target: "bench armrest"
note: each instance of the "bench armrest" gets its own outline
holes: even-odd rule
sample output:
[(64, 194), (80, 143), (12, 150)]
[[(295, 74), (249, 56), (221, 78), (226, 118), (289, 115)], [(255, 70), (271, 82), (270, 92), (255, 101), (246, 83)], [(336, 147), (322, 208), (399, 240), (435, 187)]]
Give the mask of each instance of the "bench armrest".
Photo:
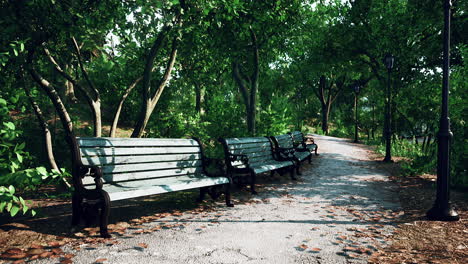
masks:
[(279, 147), (275, 149), (276, 154), (279, 160), (289, 160), (293, 158), (294, 158), (295, 149), (293, 148), (285, 148)]
[(240, 160), (244, 165), (248, 165), (249, 161), (249, 159), (247, 155), (243, 154), (233, 154), (229, 153), (229, 157), (228, 157), (230, 162), (232, 162)]
[(80, 179), (80, 183), (81, 181), (81, 179), (88, 175), (94, 178), (94, 181), (96, 185), (96, 189), (102, 189), (103, 184), (102, 179), (102, 170), (101, 168), (97, 166), (87, 165), (80, 165), (78, 169), (78, 176)]

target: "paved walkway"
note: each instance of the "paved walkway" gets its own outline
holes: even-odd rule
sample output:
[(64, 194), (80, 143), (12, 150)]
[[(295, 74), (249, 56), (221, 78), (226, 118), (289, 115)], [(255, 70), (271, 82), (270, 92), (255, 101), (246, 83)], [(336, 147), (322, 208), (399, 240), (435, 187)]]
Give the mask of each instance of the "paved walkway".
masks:
[[(65, 251), (76, 255), (73, 259), (73, 263), (92, 263), (99, 259), (106, 259), (104, 263), (267, 263), (366, 263), (366, 258), (375, 251), (376, 247), (385, 246), (385, 237), (393, 230), (392, 219), (397, 216), (399, 205), (395, 186), (389, 182), (385, 173), (374, 168), (373, 162), (367, 159), (368, 151), (360, 145), (349, 143), (348, 140), (322, 136), (316, 136), (320, 155), (313, 157), (313, 164), (303, 167), (303, 174), (297, 182), (290, 181), (286, 175), (274, 181), (265, 178), (259, 189), (259, 195), (251, 198), (242, 192), (248, 199), (238, 202), (234, 208), (228, 208), (221, 206), (213, 212), (186, 213), (164, 218), (143, 224), (143, 229), (128, 229), (126, 233), (143, 233), (118, 238), (119, 244), (110, 244), (93, 247), (82, 245), (79, 251), (65, 247)], [(175, 224), (174, 228), (162, 229), (157, 227), (169, 224)], [(159, 230), (146, 234), (141, 232), (145, 229)], [(41, 263), (52, 263), (53, 260), (42, 260)]]

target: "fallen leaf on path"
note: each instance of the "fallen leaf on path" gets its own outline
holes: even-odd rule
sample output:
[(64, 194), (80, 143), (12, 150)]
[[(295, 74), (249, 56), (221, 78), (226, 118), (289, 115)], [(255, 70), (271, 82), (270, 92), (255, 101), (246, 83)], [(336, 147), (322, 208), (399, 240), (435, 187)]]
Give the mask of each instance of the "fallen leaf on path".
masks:
[(149, 246), (145, 243), (139, 243), (138, 246), (143, 248), (147, 248)]
[(67, 258), (68, 259), (64, 259), (59, 262), (62, 264), (70, 264), (74, 262), (72, 260)]
[(101, 258), (99, 259), (98, 259), (94, 262), (97, 263), (101, 263), (107, 261), (107, 258)]
[(311, 252), (312, 251), (318, 252), (321, 251), (321, 248), (310, 248)]
[(304, 244), (301, 244), (299, 247), (299, 248), (304, 249), (304, 250), (308, 248), (308, 246)]
[(7, 250), (6, 249), (5, 253), (10, 254), (16, 254), (24, 252), (20, 249), (18, 248), (12, 248)]

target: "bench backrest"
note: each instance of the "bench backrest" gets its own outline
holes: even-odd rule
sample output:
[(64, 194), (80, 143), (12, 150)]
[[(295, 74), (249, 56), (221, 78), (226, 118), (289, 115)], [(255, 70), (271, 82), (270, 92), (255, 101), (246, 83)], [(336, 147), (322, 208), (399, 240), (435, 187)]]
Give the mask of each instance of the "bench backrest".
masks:
[(289, 133), (290, 134), (292, 138), (294, 143), (296, 144), (300, 144), (304, 142), (305, 142), (305, 140), (302, 132), (298, 131), (294, 131)]
[(229, 161), (229, 154), (243, 154), (248, 156), (250, 167), (254, 167), (263, 163), (271, 161), (274, 161), (271, 141), (266, 137), (250, 137), (248, 138), (234, 138), (220, 139), (225, 151), (226, 159), (226, 163), (228, 167), (237, 167), (241, 168), (245, 166), (240, 160), (234, 161)]
[(274, 142), (276, 147), (283, 148), (292, 148), (294, 147), (293, 143), (293, 139), (291, 135), (289, 134), (282, 134), (284, 135), (272, 136), (273, 142)]
[[(140, 138), (94, 138), (78, 137), (77, 142), (79, 146), (79, 152), (81, 161), (83, 165), (95, 165), (101, 167), (103, 174), (103, 183), (109, 183), (152, 178), (171, 177), (185, 175), (195, 175), (204, 171), (202, 163), (203, 155), (201, 147), (198, 141), (194, 139)], [(94, 184), (93, 177), (85, 177), (83, 180), (83, 185)]]

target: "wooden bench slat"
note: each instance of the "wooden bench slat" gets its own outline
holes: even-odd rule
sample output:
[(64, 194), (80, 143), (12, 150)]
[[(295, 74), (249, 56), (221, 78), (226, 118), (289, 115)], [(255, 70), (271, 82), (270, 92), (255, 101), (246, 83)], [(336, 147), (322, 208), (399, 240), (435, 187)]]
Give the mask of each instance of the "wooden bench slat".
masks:
[(127, 156), (90, 156), (82, 157), (82, 161), (84, 165), (93, 165), (116, 164), (141, 163), (146, 162), (172, 161), (193, 160), (201, 160), (201, 153), (193, 153), (191, 154), (176, 154), (154, 155), (149, 155)]
[(227, 144), (230, 145), (234, 144), (251, 143), (257, 143), (268, 142), (270, 141), (266, 138), (262, 137), (250, 137), (246, 138), (229, 138), (225, 139)]
[(267, 155), (267, 154), (271, 155), (271, 149), (269, 148), (267, 149), (238, 149), (230, 151), (231, 154), (242, 154), (250, 156), (251, 154), (255, 154), (257, 153), (261, 155)]
[(250, 148), (254, 149), (259, 148), (270, 148), (271, 146), (270, 142), (263, 142), (259, 143), (249, 143), (237, 144), (233, 144), (228, 146), (230, 150), (239, 149), (246, 149)]
[(255, 174), (256, 173), (261, 173), (277, 169), (285, 167), (291, 166), (294, 164), (290, 161), (285, 161), (281, 162), (278, 162), (274, 163), (266, 164), (259, 166), (254, 167)]
[(81, 154), (83, 157), (90, 156), (109, 156), (122, 155), (120, 156), (127, 155), (138, 155), (159, 154), (171, 154), (196, 153), (200, 153), (200, 147), (169, 147), (165, 148), (161, 147), (155, 148), (156, 147), (138, 148), (124, 147), (122, 148), (80, 148)]
[(197, 188), (229, 183), (229, 180), (225, 177), (211, 177), (201, 174), (196, 174), (198, 175), (173, 177), (172, 178), (154, 179), (136, 181), (126, 182), (115, 184), (105, 184), (104, 189), (109, 193), (110, 199), (112, 201), (150, 195)]
[[(118, 182), (132, 180), (138, 180), (150, 178), (159, 178), (164, 177), (184, 175), (188, 175), (196, 173), (202, 173), (202, 167), (196, 167), (194, 168), (173, 169), (150, 171), (143, 171), (122, 173), (108, 174), (104, 174), (102, 179), (104, 183), (111, 182)], [(91, 177), (85, 177), (83, 180), (83, 184), (88, 185), (94, 185), (94, 179)]]
[(160, 138), (113, 138), (103, 137), (99, 138), (85, 137), (77, 137), (78, 143), (81, 147), (94, 147), (92, 146), (101, 147), (140, 147), (160, 147), (167, 146), (165, 147), (174, 146), (198, 146), (198, 142), (193, 139), (182, 139)]
[(202, 160), (196, 160), (194, 161), (183, 161), (161, 162), (148, 163), (132, 164), (108, 165), (102, 166), (102, 170), (104, 174), (119, 173), (138, 171), (151, 170), (161, 170), (181, 168), (198, 167), (202, 166)]

